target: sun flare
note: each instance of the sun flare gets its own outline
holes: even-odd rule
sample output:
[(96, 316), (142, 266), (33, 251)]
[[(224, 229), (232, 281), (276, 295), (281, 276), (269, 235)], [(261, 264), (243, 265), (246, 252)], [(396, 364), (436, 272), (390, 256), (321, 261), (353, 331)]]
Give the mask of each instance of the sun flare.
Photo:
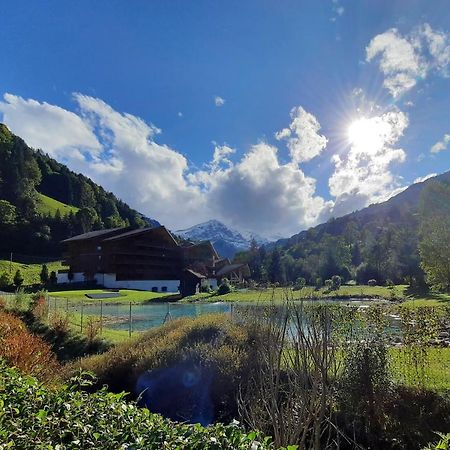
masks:
[(377, 152), (383, 147), (386, 137), (390, 132), (390, 125), (378, 117), (374, 117), (370, 118), (360, 118), (351, 123), (348, 129), (348, 139), (350, 144), (358, 151), (372, 154)]

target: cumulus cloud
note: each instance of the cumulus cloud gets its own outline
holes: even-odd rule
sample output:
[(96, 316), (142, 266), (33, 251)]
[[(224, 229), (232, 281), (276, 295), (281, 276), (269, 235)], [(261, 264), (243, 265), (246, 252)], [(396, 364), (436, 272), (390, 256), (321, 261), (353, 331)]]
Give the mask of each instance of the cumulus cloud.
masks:
[(214, 99), (215, 106), (220, 107), (224, 105), (225, 103), (225, 99), (219, 96), (215, 96)]
[(308, 161), (319, 155), (325, 148), (327, 144), (327, 138), (319, 133), (320, 125), (315, 116), (307, 112), (300, 106), (292, 109), (290, 115), (292, 120), (288, 128), (285, 128), (275, 134), (276, 140), (286, 140), (290, 154), (293, 163), (299, 163)]
[(441, 31), (434, 30), (426, 23), (414, 29), (409, 34), (403, 35), (395, 28), (390, 29), (374, 37), (366, 48), (366, 58), (368, 62), (377, 59), (379, 68), (384, 75), (384, 86), (395, 98), (400, 96), (415, 86), (419, 79), (424, 79), (432, 72), (448, 77), (448, 67), (450, 63), (450, 35)]
[(201, 170), (192, 168), (183, 154), (159, 142), (163, 134), (157, 127), (131, 114), (119, 112), (100, 99), (76, 93), (73, 97), (77, 107), (76, 113), (45, 103), (9, 95), (0, 104), (3, 120), (15, 133), (20, 135), (31, 145), (41, 148), (67, 163), (69, 167), (88, 176), (146, 215), (157, 219), (172, 229), (183, 228), (214, 217), (240, 229), (248, 229), (263, 235), (290, 235), (316, 223), (331, 209), (332, 203), (315, 194), (315, 179), (305, 175), (298, 165), (299, 161), (309, 160), (326, 146), (326, 138), (318, 134), (320, 126), (315, 118), (300, 107), (293, 110), (288, 144), (292, 158), (288, 163), (281, 163), (275, 147), (263, 142), (252, 146), (237, 162), (233, 162), (234, 149), (226, 145), (215, 145), (211, 160)]
[(3, 116), (3, 121), (17, 134), (27, 139), (28, 144), (36, 148), (41, 148), (53, 156), (74, 159), (84, 159), (83, 152), (87, 152), (92, 155), (97, 155), (101, 150), (101, 145), (89, 124), (76, 114), (54, 105), (30, 99), (25, 99), (21, 97), (6, 93), (0, 103), (0, 112)]
[(352, 124), (349, 130), (350, 149), (346, 155), (335, 154), (332, 159), (335, 166), (334, 172), (329, 180), (330, 193), (336, 198), (333, 215), (337, 216), (350, 212), (356, 208), (361, 208), (369, 204), (387, 200), (399, 187), (399, 182), (392, 173), (390, 169), (391, 164), (395, 162), (403, 162), (406, 157), (405, 151), (394, 147), (408, 125), (408, 118), (405, 113), (395, 110), (376, 116), (359, 119)]
[(447, 149), (448, 145), (450, 141), (450, 134), (445, 134), (441, 140), (437, 142), (431, 147), (430, 151), (432, 154), (436, 154)]

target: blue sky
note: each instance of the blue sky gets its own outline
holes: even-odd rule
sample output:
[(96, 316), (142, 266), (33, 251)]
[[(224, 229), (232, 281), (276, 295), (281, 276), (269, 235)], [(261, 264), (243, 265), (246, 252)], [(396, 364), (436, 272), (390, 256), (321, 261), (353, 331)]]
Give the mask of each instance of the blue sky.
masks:
[(28, 142), (94, 179), (136, 208), (176, 229), (214, 217), (239, 229), (255, 231), (267, 236), (289, 235), (311, 225), (389, 197), (417, 179), (450, 169), (450, 76), (450, 7), (447, 1), (363, 1), (359, 0), (263, 1), (40, 1), (0, 1), (3, 19), (0, 31), (0, 97), (0, 119)]

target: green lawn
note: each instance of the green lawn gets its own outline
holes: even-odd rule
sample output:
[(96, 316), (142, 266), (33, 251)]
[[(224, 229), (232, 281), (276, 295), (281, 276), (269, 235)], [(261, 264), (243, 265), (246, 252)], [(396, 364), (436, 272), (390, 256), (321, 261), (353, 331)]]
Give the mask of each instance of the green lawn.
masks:
[(391, 365), (396, 380), (406, 385), (417, 386), (423, 385), (424, 387), (440, 391), (450, 391), (450, 348), (429, 348), (427, 352), (427, 361), (424, 367), (423, 378), (417, 376), (417, 372), (414, 369), (414, 364), (410, 357), (402, 349), (396, 348), (391, 348), (389, 352)]
[(257, 301), (282, 301), (288, 299), (292, 300), (309, 299), (324, 299), (333, 297), (352, 298), (384, 298), (403, 297), (406, 286), (399, 285), (391, 288), (380, 286), (343, 286), (337, 291), (328, 291), (321, 289), (317, 291), (311, 287), (306, 287), (298, 291), (294, 291), (290, 288), (281, 288), (254, 290), (237, 290), (221, 296), (202, 293), (185, 298), (184, 301), (194, 301), (198, 300), (209, 301), (224, 301), (231, 302), (240, 301), (244, 302)]
[(47, 196), (43, 194), (39, 193), (38, 212), (42, 215), (49, 215), (54, 216), (57, 210), (59, 209), (62, 216), (69, 214), (71, 212), (76, 213), (79, 209), (79, 208), (72, 206), (66, 204)]
[[(162, 293), (146, 291), (132, 290), (124, 290), (119, 291), (121, 297), (118, 297), (103, 299), (104, 302), (113, 303), (126, 303), (130, 302), (135, 303), (143, 303), (157, 299), (167, 297), (173, 295), (173, 293)], [(63, 299), (69, 299), (69, 301), (82, 301), (85, 303), (92, 303), (99, 302), (101, 299), (90, 299), (84, 295), (87, 294), (100, 294), (106, 292), (102, 289), (82, 289), (78, 290), (73, 290), (53, 292), (48, 293), (51, 297), (55, 297)]]
[(450, 307), (450, 294), (441, 293), (437, 293), (429, 292), (431, 293), (412, 295), (408, 295), (408, 300), (401, 305), (404, 307), (410, 307), (433, 306), (437, 307), (442, 306), (446, 306)]
[[(11, 276), (11, 280), (16, 272), (19, 268), (24, 279), (24, 286), (40, 283), (40, 273), (42, 268), (42, 264), (30, 264), (18, 262), (13, 261), (12, 265)], [(48, 269), (50, 275), (50, 271), (57, 271), (60, 269), (64, 268), (60, 261), (55, 262), (46, 262)], [(10, 269), (10, 262), (6, 260), (0, 260), (0, 273), (5, 272), (9, 273)]]

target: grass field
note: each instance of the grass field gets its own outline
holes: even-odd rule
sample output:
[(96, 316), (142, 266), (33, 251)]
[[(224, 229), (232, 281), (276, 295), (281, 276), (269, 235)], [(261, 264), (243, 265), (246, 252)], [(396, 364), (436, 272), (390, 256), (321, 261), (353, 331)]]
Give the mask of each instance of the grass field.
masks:
[(257, 301), (283, 301), (287, 299), (294, 300), (307, 299), (346, 298), (396, 298), (403, 297), (406, 286), (400, 285), (391, 288), (380, 286), (364, 286), (343, 286), (337, 291), (327, 291), (323, 289), (317, 291), (311, 287), (306, 287), (300, 290), (296, 291), (289, 288), (279, 288), (255, 290), (237, 290), (221, 296), (203, 293), (188, 297), (182, 301), (194, 301), (198, 300), (205, 301), (222, 301), (233, 302), (240, 301), (244, 302)]
[[(120, 297), (110, 298), (104, 299), (105, 302), (112, 303), (126, 303), (130, 302), (135, 303), (142, 303), (174, 295), (170, 293), (160, 293), (147, 291), (131, 290), (119, 290)], [(99, 299), (91, 299), (85, 296), (88, 294), (99, 294), (104, 293), (104, 289), (92, 289), (88, 290), (84, 289), (75, 290), (52, 292), (48, 293), (51, 297), (55, 297), (63, 299), (69, 299), (70, 302), (77, 301), (82, 301), (85, 303), (92, 303), (99, 302)]]
[(41, 215), (49, 215), (54, 216), (57, 210), (59, 209), (62, 216), (69, 214), (71, 212), (76, 213), (79, 209), (79, 208), (65, 204), (59, 201), (40, 193), (39, 192), (38, 211)]
[[(37, 264), (30, 264), (18, 262), (12, 262), (11, 269), (11, 279), (13, 278), (15, 273), (19, 269), (24, 279), (24, 286), (26, 286), (40, 283), (40, 274), (42, 267), (43, 263)], [(44, 263), (47, 265), (49, 273), (64, 268), (59, 260), (56, 262), (50, 262)], [(0, 260), (0, 273), (6, 272), (9, 273), (10, 269), (10, 262), (6, 260)]]

